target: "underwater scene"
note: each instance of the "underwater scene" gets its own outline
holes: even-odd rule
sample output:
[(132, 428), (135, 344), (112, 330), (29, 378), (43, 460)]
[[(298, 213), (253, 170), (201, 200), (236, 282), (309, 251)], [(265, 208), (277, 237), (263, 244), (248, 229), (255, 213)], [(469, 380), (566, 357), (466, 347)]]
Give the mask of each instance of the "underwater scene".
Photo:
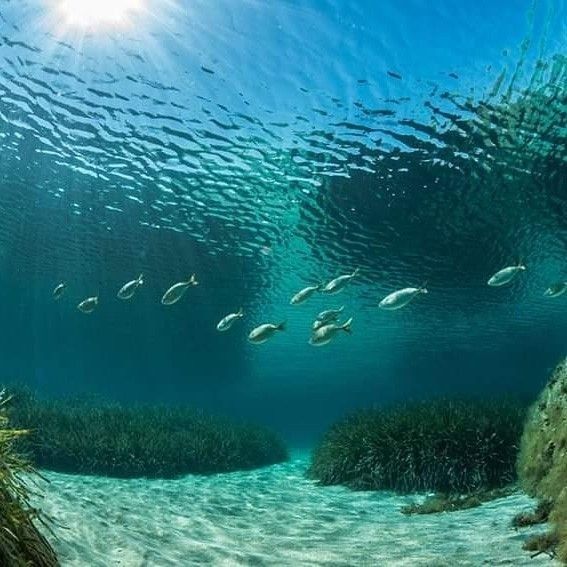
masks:
[(2, 293), (0, 357), (0, 567), (212, 566), (430, 566), (567, 565), (567, 1), (555, 0), (0, 0), (0, 289)]

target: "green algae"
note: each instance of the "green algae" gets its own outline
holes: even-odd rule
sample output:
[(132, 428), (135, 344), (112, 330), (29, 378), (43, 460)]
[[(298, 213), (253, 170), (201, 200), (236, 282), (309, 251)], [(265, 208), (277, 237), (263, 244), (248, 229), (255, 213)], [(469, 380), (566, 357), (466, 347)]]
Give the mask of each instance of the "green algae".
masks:
[(450, 512), (469, 509), (481, 506), (484, 503), (509, 496), (517, 492), (517, 488), (514, 484), (506, 487), (488, 490), (480, 490), (470, 494), (436, 494), (427, 498), (421, 503), (416, 503), (408, 505), (402, 508), (401, 512), (407, 515), (420, 514), (418, 515), (446, 512)]
[[(528, 494), (551, 504), (549, 515), (551, 530), (546, 538), (540, 541), (538, 551), (547, 550), (567, 565), (567, 358), (557, 366), (548, 383), (531, 409), (521, 441), (521, 446), (517, 466), (521, 485)], [(548, 547), (543, 549), (547, 541)]]

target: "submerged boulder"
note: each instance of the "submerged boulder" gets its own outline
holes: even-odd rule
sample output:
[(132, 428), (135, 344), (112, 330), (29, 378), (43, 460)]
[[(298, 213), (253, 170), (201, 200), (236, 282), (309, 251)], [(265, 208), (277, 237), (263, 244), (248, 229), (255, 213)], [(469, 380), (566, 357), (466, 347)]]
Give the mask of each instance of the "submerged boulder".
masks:
[(541, 500), (552, 503), (549, 517), (552, 527), (552, 537), (546, 539), (556, 548), (555, 552), (562, 561), (567, 563), (567, 358), (557, 366), (548, 383), (531, 409), (522, 437), (517, 469), (522, 486), (527, 493)]

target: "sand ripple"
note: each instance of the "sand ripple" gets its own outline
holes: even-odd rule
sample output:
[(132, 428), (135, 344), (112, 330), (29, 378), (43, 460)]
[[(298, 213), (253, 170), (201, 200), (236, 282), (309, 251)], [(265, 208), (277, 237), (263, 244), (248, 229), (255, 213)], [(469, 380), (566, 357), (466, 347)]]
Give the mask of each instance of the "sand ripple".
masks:
[(388, 493), (355, 493), (339, 487), (321, 488), (303, 477), (307, 461), (306, 456), (298, 456), (289, 463), (256, 471), (206, 477), (187, 477), (176, 480), (125, 480), (46, 473), (52, 484), (40, 506), (65, 527), (55, 527), (56, 545), (64, 566), (188, 566), (195, 565), (236, 566), (290, 565), (452, 567), (459, 565), (552, 565), (547, 557), (532, 560), (520, 548), (530, 531), (516, 532), (510, 525), (510, 519), (517, 512), (531, 507), (531, 499), (519, 494), (487, 504), (477, 509), (431, 516), (406, 517), (398, 511), (410, 499)]

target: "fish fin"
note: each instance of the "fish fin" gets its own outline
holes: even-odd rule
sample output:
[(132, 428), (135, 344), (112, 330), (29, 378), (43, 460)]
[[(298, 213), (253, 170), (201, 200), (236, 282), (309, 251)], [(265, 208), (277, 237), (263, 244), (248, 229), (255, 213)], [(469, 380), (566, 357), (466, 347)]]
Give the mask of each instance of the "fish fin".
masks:
[(282, 331), (286, 331), (287, 321), (283, 321), (277, 325), (276, 326), (277, 330)]
[(341, 327), (341, 329), (348, 333), (351, 333), (351, 328), (353, 320), (353, 319), (351, 316)]

